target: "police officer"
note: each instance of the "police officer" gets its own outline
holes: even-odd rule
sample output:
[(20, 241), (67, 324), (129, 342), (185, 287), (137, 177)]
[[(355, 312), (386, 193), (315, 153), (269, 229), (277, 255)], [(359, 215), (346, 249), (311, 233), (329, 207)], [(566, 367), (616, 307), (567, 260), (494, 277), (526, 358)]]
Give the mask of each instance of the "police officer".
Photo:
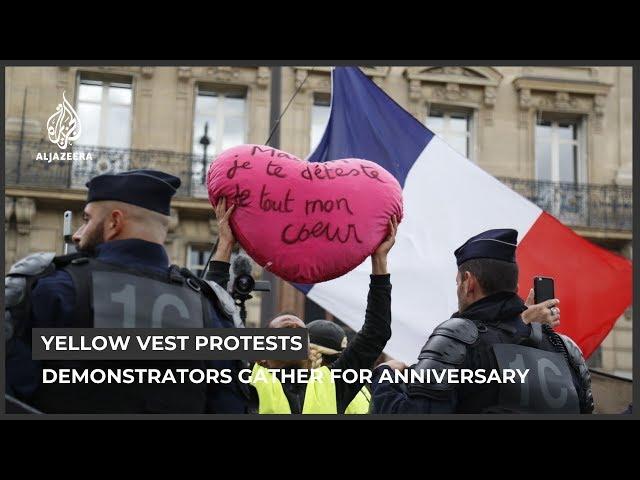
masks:
[(232, 327), (238, 320), (233, 300), (224, 290), (211, 282), (202, 281), (186, 269), (171, 265), (163, 244), (168, 231), (171, 198), (180, 186), (180, 179), (167, 173), (151, 170), (133, 170), (116, 174), (106, 174), (95, 177), (88, 182), (88, 198), (83, 214), (83, 224), (73, 236), (79, 253), (55, 258), (53, 253), (33, 254), (14, 265), (5, 281), (8, 298), (5, 316), (11, 327), (11, 337), (7, 345), (7, 389), (8, 393), (46, 413), (242, 413), (247, 410), (245, 400), (237, 385), (196, 383), (132, 384), (40, 384), (41, 368), (157, 368), (161, 370), (183, 368), (232, 368), (231, 362), (177, 361), (64, 361), (33, 362), (30, 355), (31, 328), (106, 327), (174, 327)]
[[(322, 319), (318, 319), (307, 324), (307, 328), (309, 336), (309, 347), (313, 363), (311, 368), (329, 367), (341, 354), (348, 344), (347, 336), (343, 328), (334, 322)], [(364, 385), (345, 409), (345, 414), (368, 414), (370, 409), (371, 394), (367, 385)]]
[[(522, 314), (527, 308), (517, 294), (518, 280), (518, 267), (516, 263), (517, 231), (512, 229), (494, 229), (479, 234), (471, 238), (455, 251), (458, 268), (456, 279), (459, 310), (448, 320), (436, 327), (419, 354), (417, 364), (409, 367), (424, 374), (425, 382), (415, 380), (408, 384), (383, 381), (383, 371), (393, 375), (392, 369), (404, 370), (407, 366), (395, 359), (376, 368), (373, 378), (373, 413), (591, 413), (594, 409), (589, 371), (579, 348), (569, 337), (555, 333), (549, 324), (522, 322)], [(482, 383), (460, 382), (461, 375), (453, 376), (445, 375), (439, 384), (434, 379), (433, 374), (455, 369), (485, 370), (487, 377), (492, 370), (516, 369), (529, 370), (525, 383), (489, 382)], [(427, 370), (431, 374), (432, 382), (427, 383)], [(555, 309), (556, 302), (550, 301), (547, 306)]]

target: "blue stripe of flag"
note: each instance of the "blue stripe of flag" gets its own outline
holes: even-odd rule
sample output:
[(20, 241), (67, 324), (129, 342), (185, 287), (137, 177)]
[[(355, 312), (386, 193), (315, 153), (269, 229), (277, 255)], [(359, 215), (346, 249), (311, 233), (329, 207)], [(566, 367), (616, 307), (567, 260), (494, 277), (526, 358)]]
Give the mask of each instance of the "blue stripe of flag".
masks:
[[(375, 162), (394, 175), (402, 187), (412, 166), (433, 136), (432, 132), (399, 105), (374, 83), (357, 67), (336, 67), (332, 74), (332, 87), (331, 110), (327, 126), (318, 146), (307, 160), (311, 162), (322, 162), (346, 158), (361, 158)], [(294, 284), (292, 284), (306, 295), (314, 284)]]

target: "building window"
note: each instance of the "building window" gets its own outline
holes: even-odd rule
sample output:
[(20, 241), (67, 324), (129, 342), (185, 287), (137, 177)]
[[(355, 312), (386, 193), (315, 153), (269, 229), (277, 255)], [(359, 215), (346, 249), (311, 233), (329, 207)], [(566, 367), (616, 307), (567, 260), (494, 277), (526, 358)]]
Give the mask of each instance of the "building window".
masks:
[(330, 111), (330, 94), (315, 93), (314, 96), (314, 102), (312, 108), (311, 119), (310, 144), (311, 146), (310, 153), (316, 148), (322, 137), (326, 128), (328, 122)]
[(187, 269), (188, 269), (197, 276), (201, 275), (205, 267), (213, 246), (211, 245), (189, 245), (187, 248)]
[(96, 79), (91, 77), (81, 76), (78, 89), (77, 104), (77, 112), (81, 122), (82, 129), (80, 138), (76, 143), (81, 145), (128, 149), (131, 145), (132, 106), (132, 89), (131, 80), (126, 77), (113, 81)]
[(579, 183), (582, 175), (582, 167), (584, 163), (582, 143), (582, 123), (580, 119), (564, 119), (548, 115), (538, 115), (535, 131), (535, 163), (536, 179), (542, 181)]
[(472, 111), (461, 109), (445, 108), (433, 106), (429, 110), (425, 125), (433, 132), (439, 136), (455, 150), (466, 158), (472, 158)]
[[(196, 196), (206, 196), (206, 170), (215, 155), (229, 148), (246, 143), (247, 139), (246, 93), (245, 87), (222, 87), (216, 88), (199, 85), (195, 101), (194, 117), (192, 141), (192, 151), (194, 160), (192, 164), (192, 193)], [(200, 142), (205, 132), (205, 125), (207, 125), (207, 136), (209, 140), (206, 162), (204, 158), (204, 146)]]
[(537, 198), (536, 203), (542, 208), (553, 215), (566, 224), (575, 225), (588, 224), (590, 207), (588, 197), (579, 186), (586, 181), (586, 163), (583, 133), (583, 121), (581, 117), (569, 117), (565, 114), (551, 113), (538, 113), (535, 129), (535, 174), (538, 181), (536, 193)]
[(591, 368), (601, 368), (603, 367), (602, 354), (602, 348), (603, 347), (599, 346), (586, 361), (588, 367)]
[(199, 86), (196, 97), (193, 130), (193, 136), (192, 153), (200, 157), (205, 152), (200, 140), (204, 134), (205, 124), (208, 124), (208, 135), (210, 142), (207, 151), (207, 155), (214, 155), (226, 149), (246, 143), (246, 88), (223, 88), (217, 89)]

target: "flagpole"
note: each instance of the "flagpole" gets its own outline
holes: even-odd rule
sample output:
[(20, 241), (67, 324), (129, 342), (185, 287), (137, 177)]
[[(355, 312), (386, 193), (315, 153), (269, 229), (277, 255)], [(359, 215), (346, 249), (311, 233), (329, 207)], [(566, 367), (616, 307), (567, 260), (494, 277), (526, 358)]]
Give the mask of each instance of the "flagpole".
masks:
[[(270, 135), (267, 144), (272, 147), (278, 149), (280, 148), (280, 133), (279, 122), (281, 110), (282, 67), (278, 66), (276, 67), (271, 67), (270, 115)], [(261, 310), (261, 318), (260, 323), (262, 327), (266, 327), (270, 321), (275, 315), (275, 310), (277, 305), (280, 292), (280, 286), (278, 278), (268, 271), (263, 269), (262, 276), (262, 280), (270, 281), (272, 288), (270, 294), (262, 295)]]
[(21, 168), (22, 152), (23, 148), (24, 136), (25, 118), (27, 97), (27, 86), (25, 89), (23, 100), (22, 116), (21, 123), (19, 145), (19, 150), (17, 162), (17, 170), (16, 183), (20, 185)]

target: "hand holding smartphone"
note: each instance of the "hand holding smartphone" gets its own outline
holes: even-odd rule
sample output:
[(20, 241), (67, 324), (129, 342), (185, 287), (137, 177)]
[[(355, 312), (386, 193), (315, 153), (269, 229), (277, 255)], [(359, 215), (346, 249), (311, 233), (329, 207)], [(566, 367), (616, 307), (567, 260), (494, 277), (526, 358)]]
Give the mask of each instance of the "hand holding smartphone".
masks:
[(538, 304), (547, 300), (555, 299), (554, 284), (554, 279), (550, 277), (536, 276), (534, 279), (534, 303)]

